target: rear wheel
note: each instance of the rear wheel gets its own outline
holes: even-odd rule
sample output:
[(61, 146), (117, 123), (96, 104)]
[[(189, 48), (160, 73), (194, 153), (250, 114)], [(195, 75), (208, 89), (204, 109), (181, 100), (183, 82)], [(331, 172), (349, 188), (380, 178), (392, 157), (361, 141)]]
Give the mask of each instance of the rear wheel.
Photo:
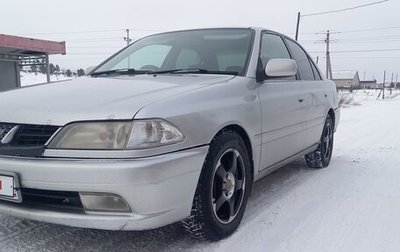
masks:
[(332, 116), (328, 115), (324, 126), (322, 135), (317, 150), (306, 155), (305, 154), (305, 159), (308, 166), (312, 168), (324, 168), (328, 166), (330, 162), (332, 154), (333, 149), (334, 135), (334, 126)]
[(250, 193), (252, 184), (251, 167), (247, 150), (243, 141), (239, 135), (231, 131), (226, 131), (214, 139), (210, 145), (210, 149), (204, 164), (197, 188), (190, 217), (183, 221), (184, 227), (195, 237), (212, 241), (219, 240), (228, 236), (236, 230), (242, 219), (246, 206), (248, 197)]

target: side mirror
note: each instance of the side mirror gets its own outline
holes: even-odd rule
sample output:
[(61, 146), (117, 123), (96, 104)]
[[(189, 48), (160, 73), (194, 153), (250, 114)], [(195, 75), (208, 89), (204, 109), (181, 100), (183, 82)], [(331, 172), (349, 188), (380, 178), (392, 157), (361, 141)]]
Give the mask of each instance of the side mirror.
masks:
[(272, 59), (270, 60), (269, 60), (265, 69), (265, 74), (269, 77), (288, 77), (295, 76), (297, 73), (297, 64), (295, 60), (291, 59)]

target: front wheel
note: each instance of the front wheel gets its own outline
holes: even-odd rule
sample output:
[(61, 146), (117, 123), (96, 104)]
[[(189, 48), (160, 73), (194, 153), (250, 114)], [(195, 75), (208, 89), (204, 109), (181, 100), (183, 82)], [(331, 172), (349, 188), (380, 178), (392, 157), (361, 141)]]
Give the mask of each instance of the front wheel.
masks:
[(334, 126), (332, 116), (328, 115), (324, 126), (322, 135), (317, 150), (306, 155), (305, 154), (305, 159), (308, 166), (312, 168), (324, 168), (328, 166), (330, 162), (333, 150), (334, 130)]
[(191, 216), (182, 222), (185, 228), (193, 235), (197, 238), (213, 241), (222, 239), (232, 234), (238, 227), (242, 219), (251, 190), (252, 184), (251, 167), (247, 150), (243, 141), (239, 135), (232, 131), (226, 131), (216, 137), (212, 142), (200, 176), (192, 208)]

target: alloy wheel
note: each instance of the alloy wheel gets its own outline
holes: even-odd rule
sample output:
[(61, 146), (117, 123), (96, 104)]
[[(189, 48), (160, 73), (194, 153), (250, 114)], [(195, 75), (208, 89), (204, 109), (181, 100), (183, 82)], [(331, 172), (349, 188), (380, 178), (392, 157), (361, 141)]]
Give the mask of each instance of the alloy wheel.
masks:
[(220, 156), (214, 170), (212, 186), (212, 202), (214, 215), (221, 223), (226, 224), (230, 223), (235, 218), (239, 211), (243, 201), (246, 183), (246, 174), (243, 159), (238, 150), (234, 149), (228, 149)]
[(333, 133), (332, 124), (328, 123), (327, 123), (324, 128), (322, 140), (321, 146), (322, 144), (322, 149), (323, 153), (322, 153), (324, 158), (327, 159), (329, 158), (332, 152), (333, 140)]

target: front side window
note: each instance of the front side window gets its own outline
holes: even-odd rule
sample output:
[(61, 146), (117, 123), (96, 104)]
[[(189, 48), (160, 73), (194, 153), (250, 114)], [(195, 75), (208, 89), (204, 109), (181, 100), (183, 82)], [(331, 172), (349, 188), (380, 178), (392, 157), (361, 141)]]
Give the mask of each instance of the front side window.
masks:
[(297, 62), (298, 72), (299, 75), (301, 80), (314, 80), (314, 76), (312, 68), (310, 64), (309, 59), (307, 55), (301, 47), (291, 40), (287, 39), (286, 40), (287, 44), (292, 54), (293, 59)]
[(269, 60), (279, 58), (291, 59), (288, 51), (281, 37), (273, 34), (265, 33), (262, 36), (261, 46), (260, 51), (260, 58), (262, 65), (262, 66), (264, 70)]
[(94, 72), (124, 69), (166, 71), (177, 69), (187, 69), (196, 68), (214, 72), (233, 71), (241, 75), (245, 74), (250, 56), (254, 37), (254, 31), (250, 29), (206, 29), (202, 30), (197, 30), (173, 32), (154, 35), (144, 38), (136, 42), (106, 62)]

